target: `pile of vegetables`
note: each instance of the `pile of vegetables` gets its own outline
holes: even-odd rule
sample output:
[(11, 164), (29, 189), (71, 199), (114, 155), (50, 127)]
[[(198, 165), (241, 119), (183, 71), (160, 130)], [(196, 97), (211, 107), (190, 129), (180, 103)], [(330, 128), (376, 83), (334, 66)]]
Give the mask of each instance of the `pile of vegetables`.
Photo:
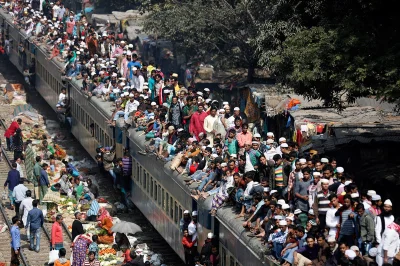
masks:
[(104, 248), (106, 249), (101, 249), (99, 252), (99, 254), (100, 256), (108, 254), (116, 255), (116, 250), (112, 248)]

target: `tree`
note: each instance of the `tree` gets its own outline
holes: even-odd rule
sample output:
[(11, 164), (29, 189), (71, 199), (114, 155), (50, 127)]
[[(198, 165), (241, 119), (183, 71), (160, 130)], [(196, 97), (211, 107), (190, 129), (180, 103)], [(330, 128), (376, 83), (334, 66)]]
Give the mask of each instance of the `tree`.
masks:
[(307, 15), (301, 18), (299, 25), (302, 29), (286, 39), (283, 43), (282, 49), (273, 56), (261, 55), (259, 64), (272, 68), (279, 81), (293, 87), (297, 93), (316, 99), (323, 99), (326, 105), (341, 108), (344, 102), (353, 102), (357, 97), (369, 95), (373, 95), (389, 101), (397, 101), (400, 94), (400, 25), (395, 22), (397, 15), (392, 1), (387, 2), (355, 0), (341, 2), (325, 0), (315, 0), (308, 2), (308, 6), (303, 9)]
[(275, 31), (269, 32), (264, 31), (264, 34), (269, 34), (270, 42), (268, 46), (259, 49), (255, 40), (260, 32), (260, 27), (264, 27), (264, 21), (268, 20), (272, 29), (276, 28), (273, 24), (278, 24), (282, 29), (291, 27), (282, 25), (287, 23), (278, 19), (281, 11), (282, 2), (278, 0), (271, 1), (227, 0), (215, 1), (199, 0), (183, 1), (158, 5), (145, 21), (145, 31), (154, 33), (175, 42), (179, 50), (189, 57), (210, 57), (215, 65), (227, 67), (243, 67), (248, 69), (248, 82), (252, 82), (254, 70), (258, 65), (260, 55), (267, 50), (273, 52), (282, 39), (281, 31), (278, 35)]

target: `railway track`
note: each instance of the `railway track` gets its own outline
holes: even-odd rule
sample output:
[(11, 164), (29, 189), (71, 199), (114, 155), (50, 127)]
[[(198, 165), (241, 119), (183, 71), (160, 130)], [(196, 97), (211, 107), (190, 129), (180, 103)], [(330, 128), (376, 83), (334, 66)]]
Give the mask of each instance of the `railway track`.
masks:
[[(29, 250), (29, 243), (26, 234), (25, 229), (21, 229), (21, 254), (20, 259), (21, 265), (30, 266), (38, 266), (47, 265), (50, 246), (50, 240), (52, 223), (45, 222), (41, 231), (40, 246), (40, 250), (38, 253), (34, 251)], [(5, 262), (7, 266), (10, 262), (10, 242), (11, 240), (9, 230), (11, 227), (11, 220), (14, 215), (15, 217), (15, 211), (10, 209), (10, 203), (9, 198), (5, 200), (1, 200), (1, 215), (0, 223), (6, 222), (9, 228), (6, 232), (0, 234), (1, 241), (0, 242), (0, 262)], [(13, 159), (13, 152), (7, 151), (2, 145), (1, 148), (3, 157), (0, 163), (0, 182), (2, 185), (6, 181), (8, 172), (11, 168), (11, 159)], [(70, 250), (71, 240), (72, 236), (63, 222), (64, 247), (66, 248), (67, 252), (66, 258), (69, 258), (71, 254)], [(5, 129), (6, 128), (2, 119), (0, 119), (0, 137), (3, 137)], [(24, 186), (33, 191), (34, 187), (32, 183), (25, 182)], [(24, 171), (24, 165), (21, 165)], [(5, 144), (5, 141), (1, 142)]]

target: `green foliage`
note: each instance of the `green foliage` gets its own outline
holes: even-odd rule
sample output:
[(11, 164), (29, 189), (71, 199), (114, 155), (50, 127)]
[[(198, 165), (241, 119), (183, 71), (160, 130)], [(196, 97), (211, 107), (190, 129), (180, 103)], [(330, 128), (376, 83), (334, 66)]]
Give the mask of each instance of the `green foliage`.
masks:
[(352, 102), (358, 97), (366, 95), (374, 95), (390, 101), (396, 101), (400, 95), (400, 30), (394, 0), (387, 1), (369, 0), (350, 0), (346, 1), (324, 0), (301, 1), (297, 0), (261, 0), (257, 1), (243, 0), (223, 0), (219, 1), (201, 0), (179, 1), (175, 0), (161, 1), (145, 0), (141, 5), (143, 10), (152, 10), (145, 21), (145, 31), (154, 33), (158, 38), (164, 38), (173, 41), (180, 52), (186, 54), (189, 59), (196, 57), (218, 66), (229, 67), (246, 67), (250, 69), (257, 67), (269, 69), (281, 83), (292, 86), (296, 92), (311, 98), (324, 100), (326, 105), (341, 108), (344, 102)]

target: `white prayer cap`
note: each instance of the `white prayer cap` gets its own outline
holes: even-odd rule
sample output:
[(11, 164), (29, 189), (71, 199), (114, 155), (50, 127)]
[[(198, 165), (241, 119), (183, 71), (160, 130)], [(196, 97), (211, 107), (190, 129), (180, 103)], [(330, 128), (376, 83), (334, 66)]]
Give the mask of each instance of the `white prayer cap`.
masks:
[(329, 160), (326, 158), (321, 158), (321, 163), (329, 163)]
[(138, 69), (135, 67), (130, 68), (133, 70), (131, 71), (136, 71)]
[(359, 251), (359, 248), (356, 246), (352, 246), (351, 245), (350, 250), (356, 251)]
[(124, 92), (124, 96), (129, 96), (129, 92)]
[(209, 92), (211, 90), (208, 88), (206, 88), (203, 90)]
[(334, 236), (329, 236), (327, 242), (329, 243), (336, 242), (336, 240)]
[(212, 239), (214, 235), (213, 234), (211, 231), (210, 233), (208, 233), (207, 237), (208, 239)]
[(107, 32), (103, 32), (102, 36), (105, 37), (109, 36), (108, 35)]
[(129, 44), (128, 46), (129, 48), (133, 48), (133, 44)]
[(355, 192), (357, 193), (351, 193), (351, 198), (359, 198), (359, 193)]
[(177, 131), (178, 132), (182, 132), (183, 130), (183, 128), (179, 128)]
[(122, 44), (125, 44), (125, 41), (123, 40), (119, 42)]
[(273, 137), (274, 135), (274, 133), (272, 132), (267, 132), (267, 136), (269, 137)]
[(320, 180), (321, 184), (325, 184), (323, 183), (328, 184), (329, 184), (329, 180), (327, 179), (322, 179)]
[(229, 107), (229, 102), (225, 101), (222, 103), (224, 106), (224, 107), (227, 106)]
[(283, 199), (281, 199), (277, 201), (277, 204), (282, 205), (286, 204), (285, 200)]
[(235, 111), (240, 111), (240, 108), (239, 107), (235, 107), (234, 110)]
[(151, 102), (151, 106), (156, 106), (157, 105), (156, 102)]
[(122, 82), (120, 84), (122, 87), (126, 85), (124, 84), (126, 83)]
[(344, 172), (344, 168), (342, 167), (337, 167), (336, 169), (337, 173), (343, 173)]
[(371, 200), (378, 201), (376, 200), (381, 200), (381, 196), (377, 194), (375, 195), (373, 195)]
[(288, 216), (287, 215), (286, 220), (289, 220), (294, 221), (294, 217), (292, 216)]
[(269, 192), (269, 187), (264, 187), (264, 191), (263, 189), (264, 192)]
[(202, 96), (203, 96), (203, 92), (198, 91), (196, 94)]
[(224, 162), (224, 163), (219, 164), (222, 166), (220, 167), (227, 167), (227, 163)]
[(127, 51), (126, 55), (127, 54), (128, 55), (132, 55), (132, 52), (131, 51)]
[(305, 158), (301, 158), (300, 160), (299, 158), (299, 162), (304, 164), (305, 162), (306, 164), (306, 159)]
[[(220, 113), (225, 113), (225, 110), (223, 109), (219, 109), (219, 113), (222, 114)], [(206, 102), (209, 100), (211, 99), (207, 99)]]
[(392, 203), (390, 199), (386, 199), (388, 200), (385, 200), (384, 205), (387, 205), (392, 206)]
[(197, 211), (193, 211), (192, 214), (192, 216), (197, 216), (198, 214), (198, 212)]
[(93, 62), (94, 62), (94, 60), (96, 59), (92, 58), (88, 61)]
[(350, 260), (352, 260), (356, 257), (356, 253), (352, 250), (347, 250), (346, 249), (345, 254)]
[(280, 226), (286, 226), (287, 224), (286, 220), (280, 220), (279, 223)]
[(282, 137), (280, 139), (279, 137), (279, 142), (285, 142), (286, 140), (286, 138)]
[(134, 97), (134, 94), (130, 93), (129, 96), (130, 97)]
[(113, 89), (113, 93), (120, 93), (120, 90), (118, 89)]
[(185, 210), (184, 213), (185, 214), (190, 214), (189, 210)]
[(99, 73), (100, 75), (104, 74), (104, 71), (100, 71)]
[(349, 181), (345, 181), (344, 185), (346, 186), (352, 183), (352, 181), (348, 180)]
[(299, 209), (296, 209), (294, 212), (294, 214), (299, 214), (303, 212)]
[(289, 204), (286, 204), (286, 203), (282, 205), (282, 209), (285, 209), (283, 210), (288, 209), (290, 208)]
[(257, 138), (261, 138), (261, 135), (258, 133), (256, 133), (256, 135), (255, 133), (253, 137)]
[(375, 257), (376, 257), (378, 252), (378, 249), (374, 247), (375, 248), (371, 248), (368, 253), (370, 255), (368, 256)]
[(313, 209), (311, 209), (307, 212), (309, 213), (307, 214), (314, 215), (314, 213)]
[(91, 76), (97, 75), (96, 74), (96, 72), (91, 72)]
[(274, 140), (270, 139), (269, 139), (265, 142), (268, 144), (273, 144), (274, 142)]
[[(206, 99), (205, 102), (207, 103), (211, 102), (211, 99)], [(220, 110), (219, 110), (220, 112), (222, 111)], [(222, 110), (224, 111), (223, 108)]]
[(112, 76), (113, 77), (117, 77), (118, 76), (117, 73), (113, 73)]
[(273, 194), (279, 191), (276, 190), (272, 190), (271, 189), (270, 194)]
[(288, 148), (288, 144), (287, 143), (283, 143), (279, 146), (282, 148)]
[(367, 193), (367, 195), (372, 197), (372, 196), (376, 195), (376, 191), (372, 190), (368, 190)]
[(231, 154), (230, 156), (234, 158), (237, 158), (237, 154)]

